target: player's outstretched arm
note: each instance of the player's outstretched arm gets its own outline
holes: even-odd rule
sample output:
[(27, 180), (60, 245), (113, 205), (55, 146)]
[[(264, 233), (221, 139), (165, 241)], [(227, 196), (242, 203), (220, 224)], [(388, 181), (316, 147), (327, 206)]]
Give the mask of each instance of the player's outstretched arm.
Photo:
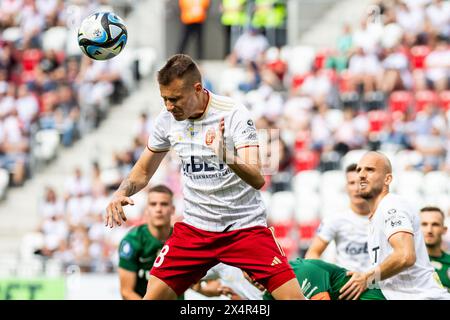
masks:
[(129, 204), (134, 205), (133, 199), (129, 198), (146, 186), (157, 169), (167, 152), (154, 152), (145, 147), (145, 149), (127, 177), (124, 179), (118, 189), (114, 194), (106, 209), (106, 226), (110, 225), (111, 229), (115, 224), (120, 226), (122, 222), (127, 220), (122, 207)]
[(305, 259), (320, 259), (320, 258), (322, 254), (326, 249), (329, 243), (318, 236), (316, 235), (312, 243), (307, 251), (305, 255)]

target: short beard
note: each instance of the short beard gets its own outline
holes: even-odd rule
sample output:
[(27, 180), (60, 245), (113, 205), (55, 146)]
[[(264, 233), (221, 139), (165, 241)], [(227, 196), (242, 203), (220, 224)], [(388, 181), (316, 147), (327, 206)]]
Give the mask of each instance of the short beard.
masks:
[(365, 200), (370, 200), (374, 198), (380, 194), (382, 190), (381, 188), (373, 188), (371, 191), (367, 192), (361, 191), (359, 192), (359, 196)]

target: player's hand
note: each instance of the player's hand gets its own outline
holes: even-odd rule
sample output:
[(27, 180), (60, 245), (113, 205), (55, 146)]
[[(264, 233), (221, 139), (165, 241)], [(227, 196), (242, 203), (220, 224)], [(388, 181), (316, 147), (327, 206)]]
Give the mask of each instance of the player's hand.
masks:
[(248, 274), (247, 272), (243, 271), (242, 270), (244, 278), (248, 281), (254, 286), (261, 291), (265, 291), (265, 287), (251, 278)]
[(367, 288), (367, 277), (365, 273), (353, 272), (349, 271), (346, 276), (351, 276), (350, 280), (339, 290), (340, 294), (339, 299), (352, 300), (357, 300), (360, 296)]
[(223, 117), (219, 122), (219, 126), (218, 130), (217, 135), (214, 139), (210, 147), (219, 158), (220, 159), (226, 163), (227, 163), (228, 160), (231, 160), (230, 157), (232, 158), (233, 154), (233, 152), (227, 152), (226, 147), (225, 139), (224, 137), (225, 125), (225, 121)]
[(224, 295), (228, 297), (232, 300), (243, 300), (242, 297), (237, 294), (234, 290), (229, 287), (225, 286), (220, 286), (218, 289), (221, 295)]
[(134, 205), (134, 201), (130, 197), (122, 196), (115, 196), (108, 205), (106, 211), (106, 221), (105, 226), (109, 226), (111, 229), (114, 225), (114, 223), (119, 226), (121, 226), (122, 222), (128, 221), (127, 220), (126, 216), (123, 210), (123, 206), (128, 205)]

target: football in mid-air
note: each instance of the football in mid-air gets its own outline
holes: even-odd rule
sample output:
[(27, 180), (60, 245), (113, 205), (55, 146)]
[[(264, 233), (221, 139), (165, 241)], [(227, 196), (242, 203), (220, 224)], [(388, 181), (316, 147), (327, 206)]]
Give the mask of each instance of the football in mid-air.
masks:
[(84, 54), (93, 59), (98, 60), (105, 60), (110, 59), (118, 55), (126, 45), (128, 36), (126, 27), (122, 19), (114, 13), (110, 12), (98, 12), (86, 17), (82, 22), (78, 32), (78, 43)]

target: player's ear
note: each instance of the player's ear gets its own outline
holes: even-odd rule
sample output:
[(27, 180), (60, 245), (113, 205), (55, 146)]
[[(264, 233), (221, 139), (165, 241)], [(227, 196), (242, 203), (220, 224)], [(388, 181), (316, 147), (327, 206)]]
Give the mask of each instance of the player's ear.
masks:
[(196, 82), (194, 85), (194, 89), (197, 94), (199, 94), (203, 91), (203, 87), (201, 83), (200, 82)]
[(389, 174), (386, 174), (385, 179), (385, 185), (388, 186), (391, 184), (393, 177), (391, 173), (387, 173)]

